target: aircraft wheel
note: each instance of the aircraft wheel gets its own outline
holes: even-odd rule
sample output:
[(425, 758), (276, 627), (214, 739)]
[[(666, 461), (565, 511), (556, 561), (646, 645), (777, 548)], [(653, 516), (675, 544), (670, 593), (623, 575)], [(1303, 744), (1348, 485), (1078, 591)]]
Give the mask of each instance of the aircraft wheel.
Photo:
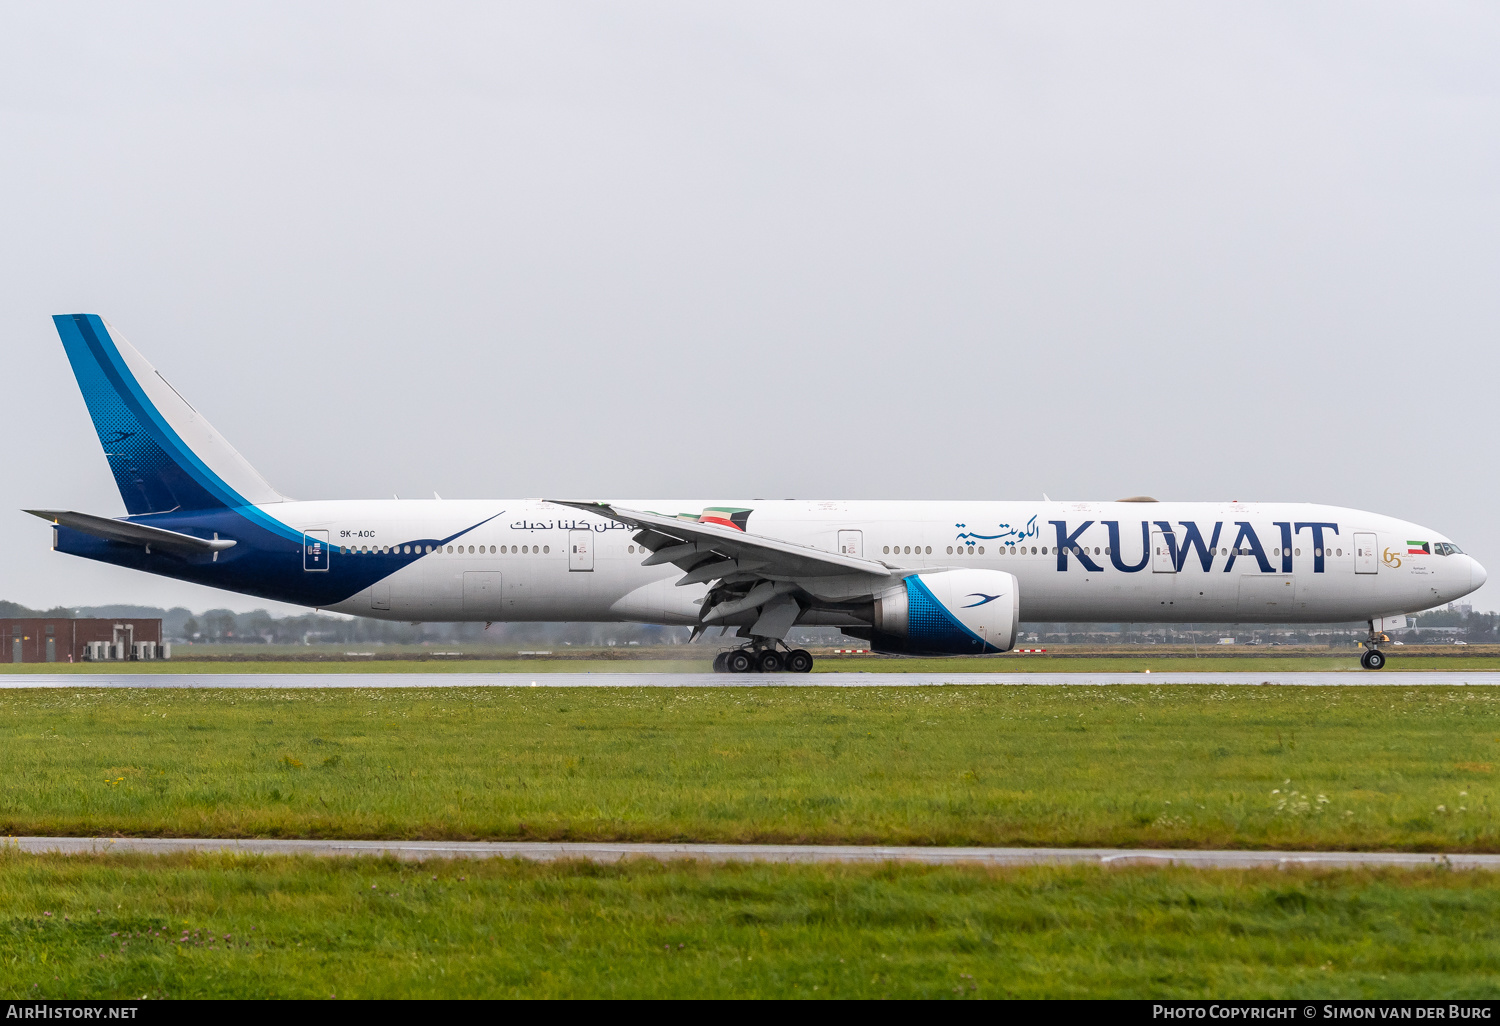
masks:
[(749, 653), (743, 650), (735, 650), (725, 654), (724, 659), (725, 670), (730, 673), (744, 673), (751, 672), (753, 664)]
[(1369, 650), (1361, 661), (1367, 669), (1376, 670), (1383, 668), (1386, 662), (1386, 657), (1378, 650)]
[(725, 665), (726, 657), (727, 653), (723, 652), (719, 652), (713, 659), (712, 672), (717, 673), (727, 673)]
[(756, 660), (756, 668), (759, 673), (777, 673), (783, 670), (783, 660), (781, 654), (772, 649), (766, 649), (759, 654)]
[(794, 673), (807, 673), (811, 671), (813, 664), (813, 658), (810, 653), (805, 650), (798, 649), (790, 652), (785, 656), (784, 664), (787, 671)]

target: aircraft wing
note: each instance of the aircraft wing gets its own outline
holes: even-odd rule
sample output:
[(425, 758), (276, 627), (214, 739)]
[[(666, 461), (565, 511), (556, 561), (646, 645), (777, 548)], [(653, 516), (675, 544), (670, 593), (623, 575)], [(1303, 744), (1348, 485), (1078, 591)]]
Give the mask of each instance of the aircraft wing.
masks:
[[(550, 500), (555, 503), (605, 517), (636, 529), (633, 540), (651, 552), (642, 565), (671, 564), (684, 572), (677, 585), (710, 584), (702, 603), (698, 633), (708, 626), (740, 626), (740, 636), (781, 637), (812, 608), (835, 612), (864, 604), (909, 575), (924, 571), (894, 567), (879, 561), (826, 551), (722, 526), (615, 506), (609, 503)], [(854, 619), (817, 621), (825, 623), (859, 623)]]
[[(607, 503), (548, 500), (555, 503), (594, 513), (638, 529), (635, 540), (652, 552), (643, 565), (671, 563), (688, 572), (679, 585), (700, 583), (752, 568), (757, 576), (772, 580), (864, 574), (879, 578), (901, 577), (902, 573), (878, 561), (829, 552), (729, 528), (619, 507)], [(724, 572), (710, 575), (708, 571), (718, 568)]]
[(214, 553), (232, 547), (237, 543), (230, 539), (207, 539), (152, 526), (71, 511), (51, 510), (24, 510), (29, 514), (62, 526), (68, 527), (93, 536), (134, 545), (155, 545), (163, 549), (184, 552)]

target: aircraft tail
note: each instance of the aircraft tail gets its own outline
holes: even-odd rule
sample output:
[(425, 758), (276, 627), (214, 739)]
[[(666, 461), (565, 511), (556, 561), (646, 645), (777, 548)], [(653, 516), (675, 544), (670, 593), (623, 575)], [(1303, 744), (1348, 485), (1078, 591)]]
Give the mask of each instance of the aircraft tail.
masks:
[(112, 332), (100, 317), (90, 314), (57, 315), (53, 318), (129, 515), (185, 510), (227, 508), (285, 500), (125, 339)]

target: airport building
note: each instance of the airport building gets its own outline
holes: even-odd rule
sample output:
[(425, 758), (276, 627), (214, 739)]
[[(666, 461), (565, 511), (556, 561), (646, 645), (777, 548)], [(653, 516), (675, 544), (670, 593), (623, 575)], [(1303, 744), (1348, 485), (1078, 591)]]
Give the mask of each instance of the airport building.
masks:
[(162, 619), (20, 618), (8, 619), (0, 618), (0, 645), (9, 645), (3, 651), (12, 663), (71, 662), (97, 662), (164, 659), (170, 658), (170, 645), (162, 642)]

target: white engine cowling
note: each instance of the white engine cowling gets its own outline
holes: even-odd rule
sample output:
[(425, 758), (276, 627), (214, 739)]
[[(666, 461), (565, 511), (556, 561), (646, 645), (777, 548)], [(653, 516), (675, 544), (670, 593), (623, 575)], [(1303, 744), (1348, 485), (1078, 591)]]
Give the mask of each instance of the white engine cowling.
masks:
[(994, 570), (962, 569), (908, 576), (901, 585), (875, 598), (871, 646), (876, 651), (937, 654), (978, 654), (1007, 651), (1015, 645), (1019, 625), (1019, 589), (1017, 579), (1010, 573)]

